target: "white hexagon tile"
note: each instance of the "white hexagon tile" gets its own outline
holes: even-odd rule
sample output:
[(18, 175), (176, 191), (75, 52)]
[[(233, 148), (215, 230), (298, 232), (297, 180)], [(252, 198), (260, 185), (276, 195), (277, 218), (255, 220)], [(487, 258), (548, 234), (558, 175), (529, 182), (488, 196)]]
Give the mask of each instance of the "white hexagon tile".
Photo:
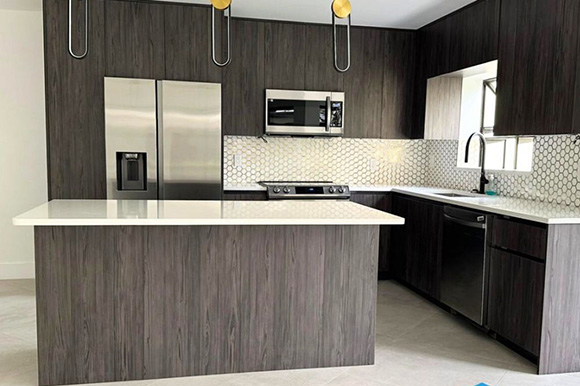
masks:
[[(456, 168), (459, 141), (447, 140), (399, 140), (324, 138), (301, 138), (269, 137), (267, 143), (255, 137), (226, 136), (224, 143), (224, 187), (241, 189), (255, 187), (258, 181), (269, 180), (303, 180), (307, 181), (326, 180), (353, 185), (383, 185), (432, 186), (465, 190), (477, 187), (479, 172)], [(562, 204), (580, 206), (580, 181), (578, 177), (580, 158), (580, 144), (574, 144), (574, 136), (563, 135), (559, 136), (539, 136), (535, 138), (533, 167), (531, 173), (496, 172), (498, 194), (505, 196), (523, 198)]]

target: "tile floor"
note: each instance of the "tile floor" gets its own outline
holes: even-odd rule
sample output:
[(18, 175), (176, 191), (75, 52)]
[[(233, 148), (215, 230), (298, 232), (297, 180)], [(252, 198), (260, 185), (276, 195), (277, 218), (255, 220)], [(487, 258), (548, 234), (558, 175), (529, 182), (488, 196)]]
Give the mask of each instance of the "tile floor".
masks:
[[(183, 386), (282, 385), (375, 386), (474, 386), (482, 382), (492, 386), (580, 386), (580, 374), (553, 376), (534, 376), (535, 368), (527, 361), (491, 339), (436, 307), (407, 289), (393, 282), (380, 282), (378, 301), (376, 360), (375, 366), (284, 371), (146, 381), (124, 382), (108, 384), (118, 386)], [(0, 386), (24, 386), (37, 385), (36, 372), (34, 282), (30, 280), (0, 281)]]

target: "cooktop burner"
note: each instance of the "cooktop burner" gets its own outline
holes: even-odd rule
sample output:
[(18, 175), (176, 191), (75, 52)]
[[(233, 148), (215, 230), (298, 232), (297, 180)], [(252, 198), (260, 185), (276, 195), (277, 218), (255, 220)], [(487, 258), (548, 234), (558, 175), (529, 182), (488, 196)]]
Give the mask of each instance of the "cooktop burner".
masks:
[(331, 181), (261, 181), (258, 183), (267, 188), (268, 199), (350, 199), (350, 191), (348, 185), (335, 184)]

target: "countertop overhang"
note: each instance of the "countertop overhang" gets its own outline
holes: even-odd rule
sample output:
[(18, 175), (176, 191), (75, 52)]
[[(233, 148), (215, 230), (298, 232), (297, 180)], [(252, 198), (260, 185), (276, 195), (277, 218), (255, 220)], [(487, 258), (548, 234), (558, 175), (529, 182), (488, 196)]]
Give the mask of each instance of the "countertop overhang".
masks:
[(53, 200), (13, 218), (13, 224), (17, 226), (172, 226), (239, 225), (404, 225), (404, 219), (400, 217), (348, 201), (322, 200), (252, 201), (169, 201), (125, 200)]
[[(355, 193), (396, 193), (436, 201), (442, 203), (486, 212), (551, 225), (565, 225), (580, 224), (580, 208), (551, 202), (499, 196), (491, 196), (478, 194), (452, 189), (433, 187), (405, 186), (373, 185), (351, 185), (350, 190)], [(246, 186), (226, 187), (225, 191), (259, 191), (265, 189), (261, 186), (255, 184)], [(454, 193), (466, 196), (467, 197), (447, 197), (436, 193)]]

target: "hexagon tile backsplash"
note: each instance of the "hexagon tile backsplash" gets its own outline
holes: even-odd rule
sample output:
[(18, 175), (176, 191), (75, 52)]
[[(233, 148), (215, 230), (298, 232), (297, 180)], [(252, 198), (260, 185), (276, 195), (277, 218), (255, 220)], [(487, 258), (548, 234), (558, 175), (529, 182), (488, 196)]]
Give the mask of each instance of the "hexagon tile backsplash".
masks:
[[(335, 182), (353, 185), (376, 185), (433, 186), (465, 190), (477, 187), (479, 172), (456, 168), (459, 141), (447, 140), (395, 140), (328, 138), (301, 138), (269, 137), (267, 143), (255, 137), (226, 136), (224, 143), (224, 187), (229, 188), (247, 188), (255, 186), (257, 181), (268, 180), (331, 180)], [(524, 173), (495, 172), (499, 195), (580, 206), (580, 182), (578, 178), (580, 157), (580, 144), (576, 145), (573, 136), (537, 136), (535, 142), (533, 172)]]

